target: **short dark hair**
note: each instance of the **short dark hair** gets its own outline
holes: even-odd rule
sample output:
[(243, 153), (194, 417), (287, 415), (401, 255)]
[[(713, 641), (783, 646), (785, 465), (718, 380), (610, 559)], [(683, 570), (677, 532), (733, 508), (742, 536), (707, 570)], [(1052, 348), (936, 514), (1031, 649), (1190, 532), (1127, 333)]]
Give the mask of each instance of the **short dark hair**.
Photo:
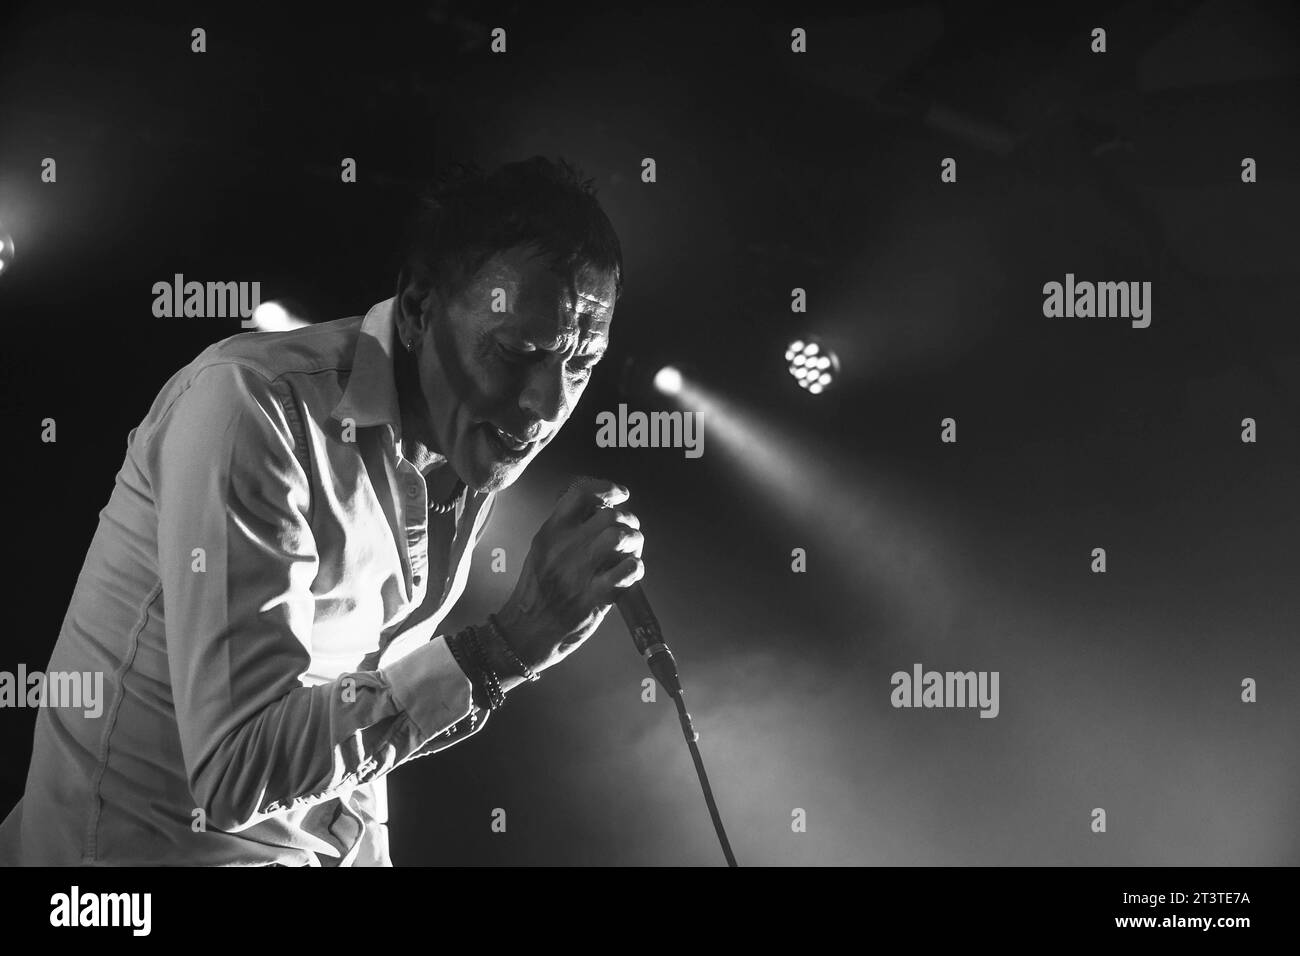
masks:
[(615, 302), (624, 289), (621, 246), (612, 225), (596, 198), (593, 182), (563, 158), (555, 162), (538, 155), (485, 173), (474, 164), (458, 163), (447, 168), (422, 195), (408, 233), (405, 264), (411, 275), (425, 276), (448, 298), (460, 292), (493, 254), (521, 245), (536, 244), (552, 270), (573, 284), (577, 273), (587, 267), (615, 275)]

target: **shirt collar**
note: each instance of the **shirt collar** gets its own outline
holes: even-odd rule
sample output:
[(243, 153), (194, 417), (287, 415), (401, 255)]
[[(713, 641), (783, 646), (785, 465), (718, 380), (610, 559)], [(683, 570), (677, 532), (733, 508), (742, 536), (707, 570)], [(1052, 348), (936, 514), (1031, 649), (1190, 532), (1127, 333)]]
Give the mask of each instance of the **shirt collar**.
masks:
[[(394, 369), (395, 316), (396, 298), (392, 297), (374, 305), (363, 319), (348, 382), (342, 398), (333, 411), (332, 417), (340, 421), (350, 418), (358, 428), (390, 424), (394, 445), (401, 454), (402, 425)], [(420, 466), (427, 473), (447, 463), (447, 458), (431, 452), (431, 458)]]
[(395, 297), (390, 297), (372, 307), (363, 319), (348, 382), (342, 398), (332, 413), (332, 417), (341, 421), (348, 417), (359, 427), (389, 424), (393, 427), (395, 436), (400, 438), (401, 425), (393, 359)]

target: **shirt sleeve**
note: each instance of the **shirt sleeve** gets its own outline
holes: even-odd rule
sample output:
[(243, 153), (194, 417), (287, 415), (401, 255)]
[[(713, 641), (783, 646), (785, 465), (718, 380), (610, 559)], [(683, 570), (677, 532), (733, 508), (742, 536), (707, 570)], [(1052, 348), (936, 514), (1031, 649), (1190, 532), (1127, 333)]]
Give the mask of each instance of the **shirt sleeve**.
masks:
[[(412, 759), (436, 753), (481, 731), (492, 714), (489, 709), (477, 707), (471, 701), (471, 709), (468, 715), (415, 750), (411, 755)], [(437, 653), (450, 656), (454, 667), (459, 667), (446, 644), (446, 636), (439, 636), (427, 644), (422, 643), (428, 639), (408, 631), (394, 639), (380, 661), (380, 669), (387, 669), (389, 660), (405, 655), (416, 656), (417, 650), (427, 656)], [(495, 507), (496, 497), (494, 492), (484, 505), (482, 515), (474, 541), (470, 543), (467, 550), (472, 552), (483, 538)], [(435, 651), (428, 648), (435, 643), (441, 650)], [(399, 685), (399, 694), (403, 692)]]
[(285, 402), (290, 398), (257, 370), (235, 362), (202, 367), (162, 416), (144, 446), (158, 518), (157, 545), (172, 695), (190, 790), (212, 826), (237, 833), (282, 810), (314, 805), (384, 775), (472, 712), (471, 685), (440, 638), (384, 667), (347, 674), (334, 681), (307, 687), (300, 680), (310, 663), (315, 603), (311, 588), (318, 566), (318, 550), (309, 522), (310, 481), (297, 459)]

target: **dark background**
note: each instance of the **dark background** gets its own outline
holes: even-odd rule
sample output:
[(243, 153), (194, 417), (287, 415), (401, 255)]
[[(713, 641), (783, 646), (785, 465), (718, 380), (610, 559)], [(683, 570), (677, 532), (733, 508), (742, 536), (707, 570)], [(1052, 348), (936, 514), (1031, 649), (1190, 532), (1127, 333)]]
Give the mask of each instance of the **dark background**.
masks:
[[(20, 3), (0, 25), (0, 226), (16, 239), (17, 259), (0, 277), (9, 609), (0, 669), (43, 668), (127, 439), (165, 379), (207, 344), (239, 331), (237, 320), (154, 319), (152, 283), (172, 278), (261, 280), (263, 299), (285, 298), (314, 321), (359, 314), (394, 292), (398, 231), (413, 191), (442, 163), (563, 155), (584, 167), (621, 237), (628, 270), (611, 352), (562, 437), (501, 501), (454, 622), (475, 620), (505, 600), (531, 537), (569, 471), (603, 474), (629, 484), (646, 533), (647, 584), (680, 664), (718, 801), (741, 864), (1294, 864), (1300, 861), (1300, 786), (1296, 479), (1300, 462), (1300, 336), (1297, 332), (1298, 20), (1290, 4), (1094, 3), (1065, 11), (975, 3), (656, 6), (635, 14), (603, 6), (432, 2), (389, 13), (374, 5), (297, 20), (263, 5), (255, 15), (171, 4), (150, 12)], [(641, 702), (642, 668), (616, 615), (578, 655), (523, 691), (471, 742), (401, 768), (389, 781), (393, 857), (398, 864), (714, 864), (721, 859), (670, 702)], [(619, 387), (623, 361), (687, 363), (707, 399), (702, 459), (671, 449), (596, 449), (594, 415), (654, 399)], [(1002, 712), (891, 709), (889, 675), (918, 661), (935, 670), (999, 670)], [(1153, 282), (1152, 323), (1042, 316), (1042, 286), (1070, 272), (1082, 279)], [(784, 344), (812, 332), (839, 350), (844, 376), (825, 396), (803, 394), (784, 371)], [(0, 816), (21, 796), (35, 712), (1, 711)], [(507, 28), (508, 54), (487, 53), (493, 26)], [(939, 419), (957, 419), (959, 443), (940, 444)], [(790, 53), (791, 27), (808, 29), (809, 53)], [(208, 53), (189, 53), (192, 26), (208, 29)], [(339, 183), (343, 156), (358, 160), (359, 183)], [(492, 547), (506, 548), (509, 574), (489, 572)], [(941, 158), (958, 159), (958, 183), (939, 182)], [(1259, 703), (1239, 702), (1243, 677), (1259, 681)], [(57, 185), (38, 180), (44, 156), (58, 160)], [(1089, 572), (1093, 547), (1107, 548), (1108, 573)], [(1088, 52), (1095, 26), (1108, 30), (1108, 53)], [(1239, 181), (1244, 156), (1258, 160), (1258, 184)], [(794, 286), (808, 290), (808, 314), (789, 311)], [(1089, 832), (1092, 808), (1107, 809), (1108, 833)], [(639, 181), (644, 156), (657, 159), (658, 183)], [(57, 419), (58, 443), (39, 441), (44, 417)], [(791, 573), (793, 547), (807, 549), (808, 573)], [(1245, 416), (1258, 421), (1258, 443), (1239, 441)], [(508, 810), (506, 834), (488, 828), (495, 807)], [(793, 808), (807, 810), (807, 833), (791, 832)]]

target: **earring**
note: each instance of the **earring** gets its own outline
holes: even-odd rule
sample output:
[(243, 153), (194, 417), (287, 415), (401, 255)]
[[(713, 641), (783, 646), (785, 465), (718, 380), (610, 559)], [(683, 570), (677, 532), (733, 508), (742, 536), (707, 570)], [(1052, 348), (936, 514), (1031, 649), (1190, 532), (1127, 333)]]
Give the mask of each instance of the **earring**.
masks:
[(408, 352), (414, 352), (415, 348), (415, 343), (413, 339), (408, 339), (405, 343), (405, 347)]

